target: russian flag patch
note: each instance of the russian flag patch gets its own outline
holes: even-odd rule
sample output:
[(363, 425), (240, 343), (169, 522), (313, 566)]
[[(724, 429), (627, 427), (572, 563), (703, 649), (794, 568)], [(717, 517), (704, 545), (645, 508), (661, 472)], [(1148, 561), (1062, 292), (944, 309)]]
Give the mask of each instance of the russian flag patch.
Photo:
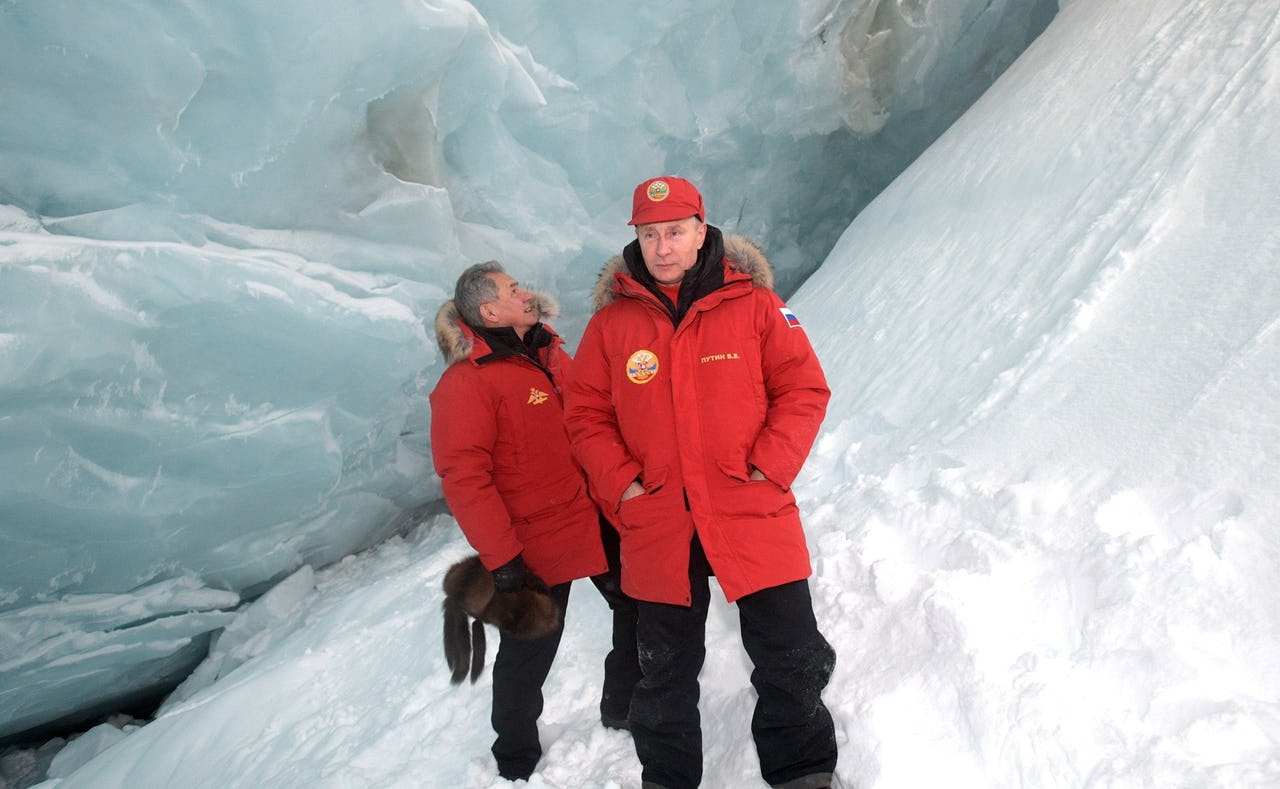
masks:
[(800, 327), (800, 322), (797, 316), (787, 307), (785, 306), (779, 308), (782, 315), (789, 327), (793, 328)]

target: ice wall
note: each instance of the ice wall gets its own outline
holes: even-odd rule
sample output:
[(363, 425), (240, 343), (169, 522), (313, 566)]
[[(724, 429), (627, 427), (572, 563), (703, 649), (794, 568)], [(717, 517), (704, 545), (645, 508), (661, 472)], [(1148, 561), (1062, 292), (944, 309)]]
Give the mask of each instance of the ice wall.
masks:
[(623, 242), (629, 187), (656, 172), (679, 172), (702, 183), (714, 223), (757, 237), (777, 264), (783, 289), (796, 285), (814, 268), (857, 210), (976, 97), (1048, 21), (1054, 2), (665, 2), (604, 6), (559, 2), (136, 2), (123, 6), (20, 0), (0, 6), (0, 511), (0, 737), (147, 693), (181, 672), (226, 610), (304, 564), (322, 565), (392, 533), (437, 496), (426, 447), (427, 393), (440, 365), (425, 326), (464, 263), (498, 256), (527, 282), (558, 292), (567, 311), (559, 327), (572, 341), (585, 319), (587, 289), (600, 262)]

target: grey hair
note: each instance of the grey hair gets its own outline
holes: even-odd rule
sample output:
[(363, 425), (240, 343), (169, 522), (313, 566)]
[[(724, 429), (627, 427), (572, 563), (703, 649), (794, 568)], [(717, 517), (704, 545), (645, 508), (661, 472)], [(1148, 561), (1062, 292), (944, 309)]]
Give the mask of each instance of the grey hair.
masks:
[(482, 305), (495, 300), (499, 297), (497, 285), (488, 275), (494, 273), (506, 273), (501, 264), (495, 260), (470, 265), (459, 277), (455, 286), (454, 302), (459, 314), (466, 323), (475, 328), (481, 327), (485, 324), (479, 310)]

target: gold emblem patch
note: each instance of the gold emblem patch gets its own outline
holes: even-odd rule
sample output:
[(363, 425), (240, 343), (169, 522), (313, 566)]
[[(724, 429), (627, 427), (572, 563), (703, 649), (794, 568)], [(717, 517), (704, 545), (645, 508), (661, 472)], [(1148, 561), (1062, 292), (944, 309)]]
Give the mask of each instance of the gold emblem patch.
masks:
[(527, 404), (532, 404), (536, 405), (544, 403), (548, 399), (549, 395), (547, 393), (531, 387)]
[(626, 374), (631, 381), (638, 384), (646, 384), (655, 377), (659, 367), (658, 357), (650, 350), (642, 349), (634, 352), (629, 358), (626, 365)]
[(670, 190), (669, 185), (664, 181), (659, 180), (651, 183), (647, 189), (647, 196), (650, 201), (656, 202), (660, 202), (664, 200), (669, 196)]

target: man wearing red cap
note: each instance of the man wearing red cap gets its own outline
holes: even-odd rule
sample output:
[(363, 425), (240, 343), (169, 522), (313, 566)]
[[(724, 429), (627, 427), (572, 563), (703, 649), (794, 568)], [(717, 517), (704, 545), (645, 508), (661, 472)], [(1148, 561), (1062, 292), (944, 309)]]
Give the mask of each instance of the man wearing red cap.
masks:
[(830, 786), (837, 758), (833, 722), (821, 699), (836, 656), (817, 628), (807, 581), (812, 568), (798, 509), (790, 489), (816, 437), (830, 394), (821, 367), (798, 320), (772, 290), (772, 269), (756, 246), (707, 224), (701, 194), (685, 179), (665, 176), (642, 182), (634, 191), (631, 223), (638, 236), (605, 266), (593, 294), (596, 311), (586, 329), (566, 389), (566, 421), (575, 455), (585, 470), (594, 496), (620, 529), (623, 590), (639, 602), (637, 637), (643, 676), (632, 697), (629, 719), (646, 787), (695, 788), (703, 776), (698, 676), (705, 657), (705, 624), (710, 598), (708, 577), (714, 574), (728, 601), (738, 606), (743, 644), (755, 667), (751, 678), (759, 696), (751, 726), (764, 779), (772, 786), (805, 789)]

